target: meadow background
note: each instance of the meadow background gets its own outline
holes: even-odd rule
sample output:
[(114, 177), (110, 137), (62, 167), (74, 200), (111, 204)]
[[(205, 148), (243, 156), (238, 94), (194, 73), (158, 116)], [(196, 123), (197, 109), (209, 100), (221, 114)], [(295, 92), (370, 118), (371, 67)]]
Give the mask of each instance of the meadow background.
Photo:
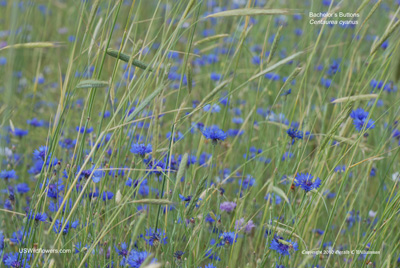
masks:
[[(400, 77), (399, 26), (400, 1), (354, 1), (306, 0), (302, 1), (224, 0), (143, 1), (137, 0), (60, 0), (36, 1), (0, 0), (0, 267), (358, 267), (399, 267), (399, 221), (400, 196), (398, 192), (399, 172), (399, 94), (397, 86)], [(357, 24), (337, 25), (311, 25), (308, 12), (328, 12), (358, 13)], [(34, 249), (66, 249), (70, 252), (63, 254), (43, 252)]]

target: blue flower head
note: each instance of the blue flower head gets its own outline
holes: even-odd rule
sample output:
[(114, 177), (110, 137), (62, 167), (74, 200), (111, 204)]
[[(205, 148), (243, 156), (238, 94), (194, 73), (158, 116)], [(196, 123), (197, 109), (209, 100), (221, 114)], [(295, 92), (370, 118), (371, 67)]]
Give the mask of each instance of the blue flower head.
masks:
[(6, 180), (13, 179), (17, 179), (17, 176), (15, 171), (13, 170), (8, 170), (10, 171), (4, 170), (3, 169), (0, 173), (0, 178)]
[(133, 144), (131, 149), (131, 153), (138, 155), (143, 158), (145, 155), (152, 152), (152, 145), (150, 144), (146, 144), (148, 145), (136, 143), (134, 144)]
[(15, 136), (21, 138), (24, 136), (26, 136), (29, 132), (30, 131), (21, 129), (17, 128), (13, 128), (15, 129), (10, 129), (10, 132)]
[(125, 258), (128, 254), (128, 247), (126, 243), (124, 242), (123, 242), (120, 247), (121, 248), (119, 248), (115, 246), (115, 249), (117, 253), (120, 256), (124, 256)]
[(308, 192), (314, 189), (315, 189), (319, 188), (321, 184), (321, 180), (318, 178), (313, 181), (313, 177), (311, 174), (307, 173), (305, 174), (301, 173), (296, 175), (295, 184), (295, 186), (300, 186), (306, 192)]
[(36, 221), (34, 222), (38, 222), (40, 221), (45, 222), (47, 218), (47, 217), (46, 213), (37, 213), (35, 214), (32, 210), (28, 216), (29, 219), (34, 220)]
[(274, 193), (267, 193), (265, 197), (263, 198), (268, 201), (266, 202), (272, 203), (276, 203), (274, 204), (278, 205), (282, 202), (282, 198), (278, 195), (277, 195)]
[(167, 244), (167, 240), (168, 238), (165, 233), (165, 232), (159, 229), (156, 232), (153, 228), (149, 228), (148, 230), (147, 228), (145, 235), (141, 235), (144, 239), (148, 245), (152, 246), (156, 246), (160, 244)]
[[(129, 255), (128, 258), (127, 262), (129, 266), (133, 268), (137, 268), (141, 267), (141, 266), (145, 260), (149, 257), (150, 253), (143, 251), (141, 252), (136, 250), (132, 250)], [(154, 258), (152, 262), (155, 261)]]
[(4, 255), (3, 260), (4, 265), (8, 267), (29, 268), (30, 268), (30, 265), (28, 264), (29, 260), (30, 262), (31, 254), (24, 254), (23, 256), (19, 256), (19, 253), (9, 253)]
[(27, 124), (28, 124), (34, 127), (40, 127), (44, 125), (44, 121), (43, 120), (39, 120), (36, 118), (34, 118), (30, 120), (27, 120)]
[(40, 146), (39, 149), (34, 151), (33, 156), (35, 160), (45, 160), (46, 155), (49, 159), (51, 157), (47, 156), (47, 147), (45, 146)]
[(217, 126), (215, 125), (213, 125), (213, 126), (205, 128), (202, 132), (206, 139), (211, 139), (214, 145), (220, 140), (225, 140), (227, 136), (226, 133)]
[(79, 223), (79, 221), (72, 222), (72, 224), (68, 221), (63, 229), (62, 228), (62, 227), (65, 222), (63, 217), (60, 221), (58, 218), (55, 222), (55, 224), (53, 227), (53, 231), (56, 233), (60, 233), (61, 231), (63, 235), (69, 234), (68, 233), (71, 226), (74, 230), (75, 229), (78, 227)]
[(298, 244), (295, 242), (290, 241), (292, 240), (284, 240), (283, 237), (281, 237), (277, 235), (275, 235), (271, 242), (270, 247), (270, 249), (274, 250), (281, 255), (286, 256), (284, 255), (290, 256), (291, 252), (299, 250), (298, 249)]
[(292, 146), (295, 143), (296, 139), (303, 139), (303, 132), (295, 128), (291, 128), (287, 130), (287, 134), (292, 138)]
[(353, 118), (353, 123), (357, 131), (359, 131), (359, 132), (365, 127), (366, 130), (375, 128), (374, 121), (372, 120), (367, 120), (369, 113), (365, 111), (361, 108), (357, 108), (359, 109), (354, 110), (350, 113), (350, 117)]
[(221, 242), (218, 244), (221, 246), (227, 246), (231, 245), (237, 241), (237, 237), (238, 235), (233, 232), (224, 232), (224, 233), (220, 235)]

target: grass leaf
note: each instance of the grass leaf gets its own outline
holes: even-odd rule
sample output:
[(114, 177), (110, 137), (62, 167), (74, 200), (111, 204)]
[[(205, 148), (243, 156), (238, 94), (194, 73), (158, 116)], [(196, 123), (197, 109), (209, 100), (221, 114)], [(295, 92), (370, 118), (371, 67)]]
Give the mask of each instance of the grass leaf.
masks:
[(264, 9), (248, 8), (244, 8), (242, 9), (237, 9), (225, 11), (220, 12), (208, 15), (206, 18), (226, 17), (235, 16), (248, 16), (267, 15), (284, 15), (293, 13), (295, 12), (290, 10), (284, 9)]
[(108, 85), (109, 85), (107, 81), (91, 80), (85, 80), (80, 82), (79, 82), (76, 88), (80, 89), (83, 88), (99, 88), (108, 87)]

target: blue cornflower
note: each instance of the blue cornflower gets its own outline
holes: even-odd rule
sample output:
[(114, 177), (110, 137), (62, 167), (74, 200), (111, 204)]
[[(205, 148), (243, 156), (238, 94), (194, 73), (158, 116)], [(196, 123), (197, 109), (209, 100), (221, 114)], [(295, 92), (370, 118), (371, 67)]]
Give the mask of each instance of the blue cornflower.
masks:
[(238, 235), (233, 232), (223, 232), (225, 233), (221, 234), (219, 238), (222, 240), (219, 244), (220, 246), (224, 246), (226, 245), (228, 246), (236, 242), (237, 241), (237, 237)]
[[(142, 264), (150, 255), (151, 254), (145, 251), (140, 252), (135, 250), (132, 250), (129, 255), (128, 258), (127, 262), (129, 266), (133, 268), (137, 268), (141, 267)], [(152, 263), (154, 260), (153, 258), (153, 260)]]
[(13, 210), (13, 207), (11, 201), (8, 199), (6, 199), (4, 203), (4, 209), (9, 210)]
[(33, 156), (35, 160), (45, 160), (45, 159), (47, 152), (47, 147), (45, 146), (40, 146), (39, 149), (34, 151)]
[(29, 236), (30, 232), (25, 232), (23, 231), (25, 230), (21, 229), (15, 232), (14, 231), (11, 239), (10, 237), (10, 241), (15, 244), (19, 244), (22, 243), (22, 242), (24, 238), (25, 237)]
[(389, 81), (386, 85), (385, 83), (384, 90), (390, 93), (391, 92), (396, 92), (398, 88), (394, 83), (393, 81)]
[(37, 222), (41, 221), (44, 222), (46, 221), (47, 217), (46, 213), (39, 213), (35, 214), (32, 210), (28, 216), (29, 219), (33, 219)]
[(311, 191), (311, 190), (319, 188), (321, 184), (321, 181), (318, 177), (313, 183), (313, 177), (311, 174), (307, 173), (306, 174), (300, 173), (302, 174), (297, 174), (295, 180), (295, 186), (299, 186), (307, 192)]
[(244, 118), (238, 117), (234, 117), (232, 120), (233, 123), (238, 124), (242, 124), (244, 120), (242, 119)]
[(59, 143), (59, 144), (62, 148), (69, 149), (74, 148), (76, 144), (76, 140), (68, 139), (70, 138), (65, 138), (64, 140), (60, 140)]
[(339, 166), (335, 167), (334, 171), (338, 173), (343, 172), (345, 172), (346, 167), (344, 166), (346, 165), (337, 165)]
[(287, 96), (291, 94), (292, 91), (293, 90), (289, 89), (285, 91), (280, 95), (283, 96)]
[(265, 73), (265, 78), (269, 79), (270, 80), (276, 81), (280, 80), (280, 75), (275, 73), (267, 73), (266, 75)]
[(370, 176), (372, 177), (376, 176), (376, 170), (377, 172), (376, 168), (373, 167), (370, 172)]
[[(47, 180), (45, 185), (47, 188), (47, 196), (51, 198), (57, 199), (58, 198), (60, 193), (64, 190), (65, 186), (64, 187), (62, 179), (60, 179), (54, 183), (50, 183), (50, 182), (51, 181)], [(42, 188), (42, 183), (41, 186)]]
[(132, 152), (130, 153), (136, 154), (143, 158), (145, 155), (152, 152), (152, 145), (150, 144), (146, 144), (148, 145), (136, 143), (134, 144), (133, 144), (130, 151)]
[(129, 178), (128, 179), (125, 184), (126, 186), (131, 187), (133, 186), (135, 189), (138, 185), (139, 187), (138, 193), (143, 196), (145, 196), (149, 195), (149, 188), (147, 179), (131, 180), (133, 179)]
[(361, 131), (364, 127), (365, 125), (366, 130), (375, 128), (374, 121), (372, 120), (368, 120), (368, 122), (366, 122), (369, 113), (361, 108), (357, 108), (359, 109), (354, 110), (350, 113), (350, 117), (353, 118), (353, 123), (357, 131)]
[(43, 120), (39, 120), (36, 118), (34, 118), (30, 120), (27, 120), (27, 124), (28, 124), (34, 127), (40, 127), (44, 125), (44, 124)]
[(13, 170), (8, 170), (10, 171), (4, 170), (3, 169), (0, 173), (0, 178), (3, 179), (7, 180), (12, 179), (17, 179), (17, 176), (15, 171)]
[[(196, 155), (189, 155), (187, 161), (186, 166), (189, 167), (191, 165), (195, 164), (197, 162), (197, 158)], [(182, 158), (184, 156), (180, 155), (178, 157), (179, 166), (181, 164)]]
[(21, 194), (29, 192), (30, 188), (29, 188), (28, 184), (24, 183), (21, 183), (16, 185), (16, 189), (19, 194)]
[(231, 137), (234, 137), (243, 135), (244, 131), (239, 129), (230, 129), (227, 131), (227, 135)]
[(389, 47), (389, 42), (387, 39), (386, 41), (382, 43), (381, 47), (383, 50), (387, 49), (388, 45)]
[[(80, 176), (81, 180), (83, 178), (87, 179), (92, 175), (91, 179), (92, 177), (93, 182), (98, 183), (100, 180), (105, 174), (105, 172), (94, 168), (96, 167), (94, 166), (91, 167), (91, 168), (87, 170), (83, 170)], [(77, 175), (79, 173), (78, 171)], [(93, 176), (92, 174), (93, 172)], [(80, 167), (79, 168), (80, 170)]]
[(75, 229), (78, 227), (79, 223), (79, 221), (72, 222), (72, 224), (69, 223), (71, 222), (67, 222), (63, 230), (62, 227), (64, 223), (64, 218), (60, 219), (62, 220), (57, 219), (53, 227), (53, 231), (56, 233), (58, 233), (62, 232), (63, 236), (64, 235), (68, 234), (70, 227), (74, 229)]
[(103, 201), (110, 200), (114, 197), (114, 194), (113, 193), (109, 191), (105, 191), (104, 193), (103, 191)]
[(7, 253), (9, 254), (5, 254), (3, 258), (3, 262), (5, 266), (15, 268), (30, 268), (30, 265), (28, 264), (29, 260), (30, 262), (31, 254), (24, 254), (23, 256), (19, 256), (19, 253)]
[(382, 80), (379, 81), (375, 79), (372, 79), (370, 83), (370, 85), (373, 89), (378, 88), (376, 89), (381, 89), (384, 85), (384, 81)]
[(278, 195), (277, 195), (274, 193), (267, 193), (265, 197), (263, 198), (268, 201), (266, 202), (273, 203), (273, 200), (275, 200), (275, 204), (278, 205), (282, 202), (282, 198)]
[(202, 132), (206, 139), (211, 139), (213, 144), (215, 145), (220, 140), (225, 140), (227, 136), (226, 133), (217, 126), (215, 125), (213, 125), (213, 126), (205, 128)]
[(27, 135), (28, 134), (28, 130), (18, 129), (20, 128), (13, 128), (15, 129), (10, 129), (10, 132), (15, 136), (16, 136), (20, 138)]
[(203, 109), (206, 113), (207, 112), (211, 111), (211, 113), (219, 113), (221, 111), (221, 107), (217, 104), (213, 104), (212, 106), (209, 104), (208, 104), (204, 106)]
[(146, 233), (145, 235), (141, 235), (148, 245), (153, 246), (157, 246), (161, 243), (162, 244), (167, 244), (167, 240), (168, 238), (165, 233), (165, 232), (159, 229), (158, 228), (156, 232), (153, 228), (148, 228), (150, 229), (146, 229)]
[(3, 251), (5, 246), (4, 243), (4, 238), (5, 238), (3, 233), (4, 232), (0, 231), (0, 255), (1, 255)]
[(287, 130), (287, 134), (292, 138), (292, 146), (295, 143), (296, 139), (303, 139), (303, 132), (299, 130), (298, 130), (295, 128), (291, 128)]
[(120, 247), (120, 250), (119, 248), (115, 246), (115, 249), (118, 255), (121, 256), (122, 256), (126, 257), (128, 254), (128, 247), (126, 243), (124, 242), (123, 242)]
[[(215, 260), (219, 261), (222, 259), (215, 253), (213, 253), (213, 248), (210, 248), (206, 251), (205, 256), (206, 257), (211, 260)], [(210, 241), (210, 245), (213, 246), (217, 243), (216, 242), (215, 239), (211, 239)]]
[(277, 235), (275, 235), (271, 242), (270, 247), (270, 249), (277, 251), (279, 254), (284, 256), (286, 255), (290, 256), (290, 251), (292, 250), (297, 251), (298, 249), (298, 244), (295, 242), (290, 241), (292, 240), (284, 240), (283, 237), (281, 237)]
[[(61, 206), (62, 202), (63, 202), (63, 198), (61, 196), (59, 199), (58, 197), (58, 202), (56, 202), (50, 201), (49, 206), (49, 210), (52, 212), (57, 212)], [(69, 202), (67, 201), (63, 206), (63, 212), (64, 214), (66, 210), (69, 211), (72, 207), (72, 201), (70, 198)]]
[(350, 228), (357, 222), (361, 221), (361, 218), (359, 214), (360, 214), (358, 210), (356, 213), (353, 209), (352, 211), (349, 211), (348, 214), (349, 214), (347, 218), (346, 217), (346, 221), (347, 223), (349, 228)]
[(222, 76), (223, 75), (213, 72), (212, 72), (210, 76), (211, 80), (216, 81), (217, 81), (221, 80)]
[(340, 72), (340, 60), (334, 60), (332, 64), (330, 66), (327, 72), (328, 75), (330, 76), (334, 75), (338, 72)]
[(190, 195), (186, 197), (181, 194), (179, 194), (180, 199), (185, 202), (190, 202), (192, 198), (192, 196), (190, 196)]
[(329, 88), (331, 86), (332, 82), (332, 80), (327, 78), (321, 78), (321, 85), (327, 88)]
[(176, 251), (174, 254), (174, 256), (179, 264), (180, 262), (181, 261), (183, 256), (185, 253), (186, 252), (180, 251)]
[(250, 175), (247, 175), (245, 179), (240, 179), (238, 182), (240, 186), (241, 184), (242, 189), (246, 190), (247, 189), (255, 184), (255, 178)]
[(319, 235), (323, 235), (324, 233), (324, 231), (320, 229), (313, 229), (312, 232)]
[(87, 135), (88, 134), (92, 132), (93, 132), (93, 127), (88, 128), (84, 129), (86, 128), (83, 126), (81, 127), (77, 126), (76, 129), (76, 131), (81, 133), (82, 135), (85, 131)]
[(150, 173), (158, 174), (158, 175), (163, 173), (166, 169), (166, 163), (161, 160), (151, 159), (153, 160), (149, 160), (147, 164), (150, 171)]
[(216, 268), (218, 267), (211, 263), (208, 264), (203, 267), (206, 268)]
[(7, 62), (7, 58), (3, 57), (0, 57), (0, 65), (5, 65)]

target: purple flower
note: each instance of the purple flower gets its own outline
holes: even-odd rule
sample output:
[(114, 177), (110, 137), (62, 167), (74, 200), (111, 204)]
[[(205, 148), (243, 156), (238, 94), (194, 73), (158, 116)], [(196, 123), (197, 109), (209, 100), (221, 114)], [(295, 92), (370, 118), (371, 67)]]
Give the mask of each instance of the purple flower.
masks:
[(223, 202), (222, 204), (221, 202), (220, 209), (223, 211), (232, 212), (236, 207), (236, 203), (234, 202)]
[(244, 232), (248, 234), (251, 233), (252, 229), (256, 226), (252, 220), (250, 220), (246, 223), (248, 224), (244, 224), (245, 222), (244, 218), (240, 218), (242, 219), (237, 220), (235, 226), (235, 230), (239, 231), (244, 230)]

